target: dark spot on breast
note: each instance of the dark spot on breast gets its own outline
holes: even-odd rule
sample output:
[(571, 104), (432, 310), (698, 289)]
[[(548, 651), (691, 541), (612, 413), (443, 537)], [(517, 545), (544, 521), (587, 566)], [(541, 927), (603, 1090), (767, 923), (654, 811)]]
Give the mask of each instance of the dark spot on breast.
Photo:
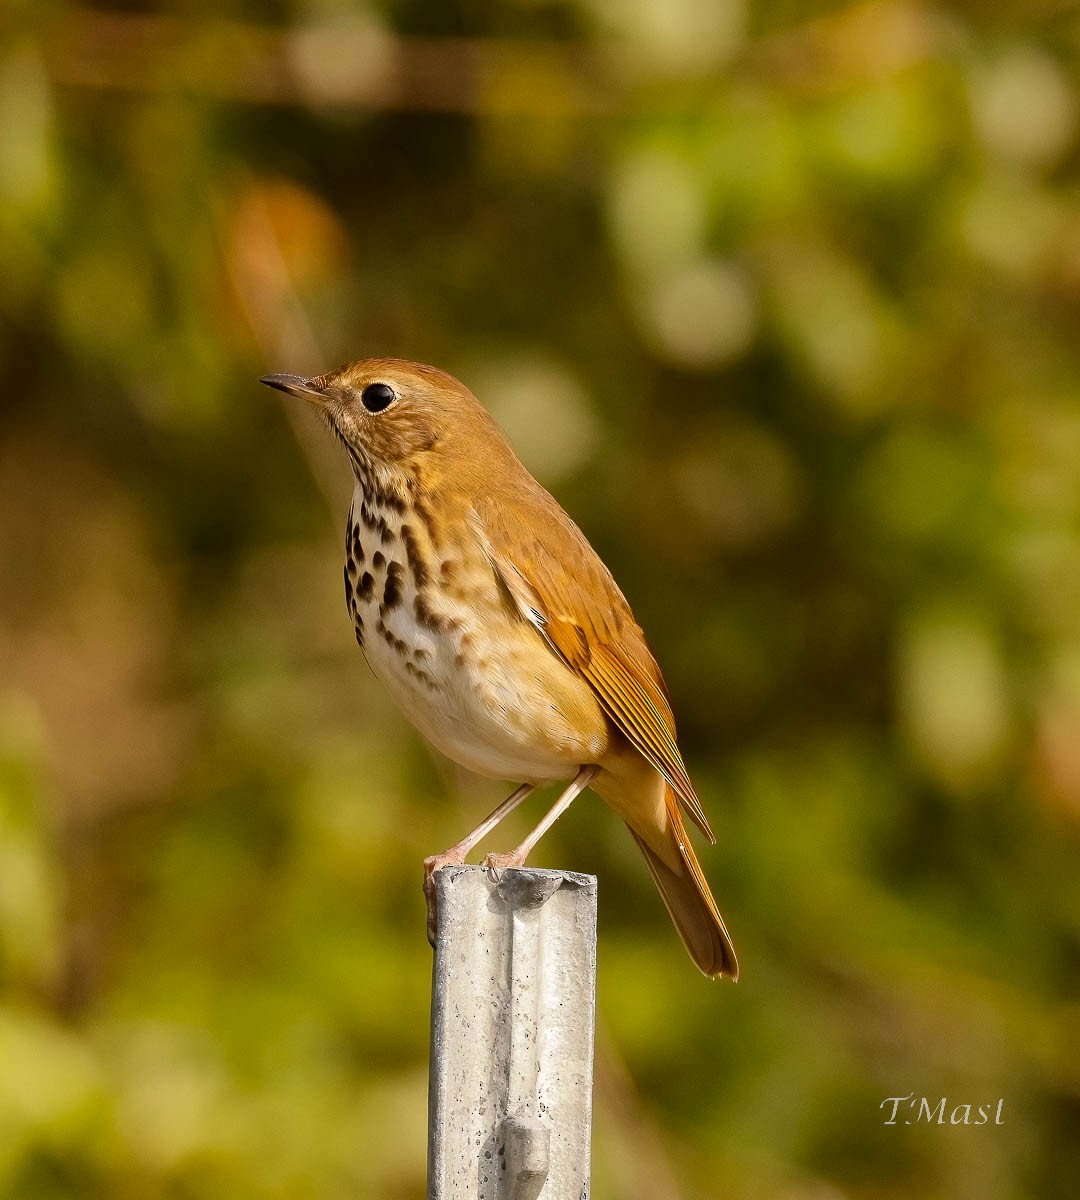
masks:
[(366, 527), (377, 533), (381, 542), (386, 546), (394, 539), (384, 515), (364, 501), (360, 507), (360, 514), (361, 520)]
[(347, 607), (351, 610), (353, 598), (353, 584), (351, 576), (353, 565), (351, 561), (346, 564), (344, 572), (344, 583)]
[(354, 448), (342, 439), (342, 445), (344, 445), (357, 477), (361, 482), (362, 486), (366, 486), (365, 482), (368, 475), (367, 465)]
[(417, 621), (421, 626), (436, 632), (448, 632), (458, 628), (459, 622), (454, 618), (438, 614), (430, 606), (426, 598), (422, 593), (418, 593), (414, 602), (414, 614)]
[(373, 565), (377, 570), (381, 570), (385, 565), (386, 561), (385, 557), (381, 551), (376, 551), (372, 558)]
[(416, 666), (411, 662), (406, 662), (405, 667), (408, 674), (422, 683), (430, 690), (437, 690), (438, 685), (435, 679), (427, 672)]
[(396, 637), (387, 627), (381, 617), (377, 620), (376, 631), (401, 657), (406, 657), (408, 650), (407, 644), (402, 640)]
[(354, 525), (352, 529), (351, 542), (351, 547), (352, 555), (358, 565), (363, 565), (365, 558), (364, 552), (359, 533), (359, 525)]
[(397, 607), (401, 600), (404, 580), (404, 569), (400, 563), (394, 561), (389, 564), (384, 585), (380, 614), (383, 615)]
[(460, 564), (455, 560), (448, 559), (441, 562), (440, 567), (440, 580), (443, 585), (447, 584), (451, 582), (459, 572)]
[(359, 615), (354, 613), (354, 630), (357, 643), (360, 648), (364, 649), (364, 631), (363, 620)]
[(432, 510), (426, 502), (417, 497), (414, 502), (414, 508), (427, 532), (432, 545), (437, 545), (436, 524)]
[(413, 529), (407, 524), (403, 524), (400, 528), (400, 535), (403, 541), (407, 560), (416, 588), (421, 589), (427, 585), (429, 578), (428, 568), (422, 557), (419, 542)]
[(374, 589), (374, 578), (370, 572), (365, 571), (359, 581), (357, 588), (357, 596), (358, 600), (365, 602), (369, 601), (372, 597)]

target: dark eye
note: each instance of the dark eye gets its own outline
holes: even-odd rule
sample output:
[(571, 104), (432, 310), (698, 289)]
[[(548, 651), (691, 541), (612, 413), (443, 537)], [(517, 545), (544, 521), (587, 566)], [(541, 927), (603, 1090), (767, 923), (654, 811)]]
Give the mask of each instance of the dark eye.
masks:
[(387, 408), (395, 398), (395, 393), (389, 385), (382, 383), (373, 383), (366, 386), (361, 395), (362, 402), (366, 410), (373, 413), (379, 412)]

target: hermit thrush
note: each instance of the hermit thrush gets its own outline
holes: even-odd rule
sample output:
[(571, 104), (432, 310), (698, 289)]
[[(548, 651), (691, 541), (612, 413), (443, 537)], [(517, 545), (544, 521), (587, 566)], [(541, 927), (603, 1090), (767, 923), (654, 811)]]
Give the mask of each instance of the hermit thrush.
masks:
[(705, 975), (738, 977), (731, 940), (688, 840), (683, 811), (714, 841), (681, 757), (665, 683), (625, 599), (602, 561), (558, 503), (528, 473), (491, 417), (462, 382), (437, 369), (395, 358), (353, 362), (317, 377), (267, 375), (261, 382), (316, 403), (348, 454), (356, 479), (346, 533), (345, 594), (356, 637), (372, 669), (413, 724), (448, 757), (485, 776), (522, 781), (518, 789), (463, 841), (424, 862), (431, 924), (433, 871), (448, 863), (462, 863), (470, 850), (538, 785), (557, 780), (573, 780), (535, 830), (513, 851), (484, 859), (490, 870), (521, 866), (540, 837), (586, 786), (590, 786), (628, 823), (690, 955)]

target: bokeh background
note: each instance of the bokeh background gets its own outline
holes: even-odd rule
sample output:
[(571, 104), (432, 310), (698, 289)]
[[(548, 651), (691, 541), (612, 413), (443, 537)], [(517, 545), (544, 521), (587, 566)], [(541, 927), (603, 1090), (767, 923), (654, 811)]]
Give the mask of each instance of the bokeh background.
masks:
[[(594, 1192), (598, 1200), (1067, 1197), (1080, 1179), (1080, 317), (1080, 12), (1074, 3), (750, 2), (742, 0), (309, 0), (83, 4), (59, 0), (8, 7), (0, 26), (0, 1195), (14, 1199), (245, 1200), (421, 1197), (424, 1184), (429, 951), (424, 938), (419, 861), (466, 830), (504, 790), (438, 761), (390, 706), (356, 652), (341, 593), (341, 536), (350, 484), (343, 461), (312, 415), (254, 382), (267, 371), (315, 372), (368, 353), (415, 357), (457, 372), (488, 402), (535, 473), (578, 519), (620, 580), (665, 667), (689, 764), (721, 840), (703, 856), (745, 965), (738, 986), (705, 983), (685, 958), (628, 835), (596, 799), (580, 801), (543, 845), (536, 861), (600, 875), (601, 923)], [(1001, 1127), (884, 1126), (886, 1096), (1004, 1105)], [(532, 804), (492, 849), (515, 841), (543, 806)]]

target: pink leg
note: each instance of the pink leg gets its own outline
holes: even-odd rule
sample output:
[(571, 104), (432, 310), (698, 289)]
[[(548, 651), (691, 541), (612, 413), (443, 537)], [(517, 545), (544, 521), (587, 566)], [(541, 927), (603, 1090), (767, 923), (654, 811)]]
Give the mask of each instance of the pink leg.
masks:
[(537, 843), (575, 799), (589, 784), (599, 771), (599, 766), (589, 765), (581, 768), (573, 781), (560, 796), (546, 815), (530, 834), (512, 851), (505, 853), (494, 853), (487, 855), (483, 862), (483, 866), (496, 877), (503, 869), (522, 867)]
[(505, 800), (479, 825), (462, 839), (442, 853), (430, 856), (424, 860), (424, 891), (427, 902), (427, 922), (428, 940), (434, 947), (437, 924), (436, 901), (434, 885), (434, 873), (446, 865), (460, 865), (464, 863), (469, 852), (484, 838), (535, 789), (536, 785), (527, 783), (522, 785)]

